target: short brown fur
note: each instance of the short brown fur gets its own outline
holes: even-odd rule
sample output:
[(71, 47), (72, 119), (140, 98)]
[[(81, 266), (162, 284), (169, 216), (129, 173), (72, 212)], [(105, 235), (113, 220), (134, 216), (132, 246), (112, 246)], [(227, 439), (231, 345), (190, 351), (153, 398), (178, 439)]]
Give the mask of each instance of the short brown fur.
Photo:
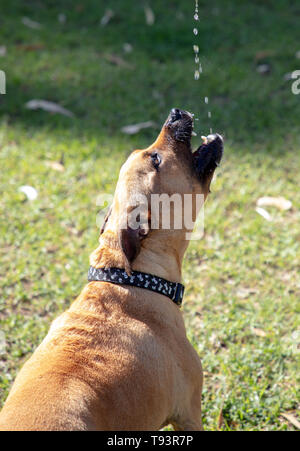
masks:
[[(202, 372), (200, 359), (187, 339), (181, 311), (169, 298), (144, 289), (101, 282), (89, 282), (68, 310), (54, 321), (46, 337), (20, 371), (0, 415), (0, 430), (156, 430), (169, 423), (177, 430), (202, 430), (201, 407)], [(143, 271), (177, 282), (181, 282), (181, 265), (188, 242), (185, 238), (185, 230), (150, 230), (145, 237), (140, 238), (139, 252), (133, 262), (129, 262), (120, 245), (119, 221), (124, 209), (123, 198), (139, 191), (147, 196), (153, 193), (203, 193), (207, 196), (209, 184), (205, 187), (199, 185), (192, 169), (190, 143), (175, 142), (165, 125), (156, 142), (147, 149), (133, 152), (121, 170), (112, 208), (100, 238), (100, 245), (91, 256), (91, 264), (96, 267), (117, 267)], [(159, 171), (154, 171), (148, 157), (157, 148), (164, 159)]]

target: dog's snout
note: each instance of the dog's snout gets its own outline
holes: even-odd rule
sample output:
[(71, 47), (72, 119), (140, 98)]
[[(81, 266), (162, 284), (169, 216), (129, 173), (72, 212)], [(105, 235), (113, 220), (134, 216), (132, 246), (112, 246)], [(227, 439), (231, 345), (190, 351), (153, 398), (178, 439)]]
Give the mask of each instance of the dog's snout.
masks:
[(184, 142), (189, 145), (191, 137), (193, 127), (193, 115), (187, 111), (177, 108), (173, 108), (170, 113), (163, 127), (163, 132), (177, 141)]
[(174, 122), (178, 120), (182, 119), (182, 112), (181, 110), (177, 108), (173, 108), (171, 111), (171, 118), (172, 122)]

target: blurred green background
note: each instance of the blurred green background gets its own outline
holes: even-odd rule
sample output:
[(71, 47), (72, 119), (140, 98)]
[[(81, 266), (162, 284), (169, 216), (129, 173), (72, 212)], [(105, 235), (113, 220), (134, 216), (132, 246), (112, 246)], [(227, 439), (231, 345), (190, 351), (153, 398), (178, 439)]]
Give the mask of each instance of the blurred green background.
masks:
[[(189, 337), (202, 359), (204, 370), (203, 415), (204, 425), (207, 430), (292, 430), (297, 428), (299, 401), (299, 306), (300, 288), (299, 171), (300, 167), (299, 108), (300, 95), (292, 95), (290, 73), (300, 68), (299, 35), (300, 3), (295, 1), (281, 0), (247, 1), (199, 0), (199, 23), (194, 22), (194, 2), (152, 0), (136, 2), (126, 0), (102, 1), (11, 0), (0, 4), (0, 69), (6, 73), (6, 95), (0, 95), (0, 395), (3, 403), (17, 371), (45, 335), (51, 320), (68, 307), (85, 283), (89, 253), (96, 247), (98, 238), (96, 197), (100, 193), (113, 193), (120, 166), (131, 150), (148, 146), (155, 138), (170, 109), (176, 107), (190, 110), (197, 116), (195, 146), (199, 145), (200, 135), (209, 133), (210, 128), (224, 135), (226, 142), (224, 161), (212, 186), (212, 192), (205, 209), (205, 234), (202, 240), (191, 243), (184, 265), (185, 300), (183, 310)], [(265, 195), (290, 200), (293, 206), (286, 210), (266, 206), (268, 220), (256, 211), (256, 200)], [(33, 99), (52, 101), (71, 111), (74, 117), (25, 108), (26, 103)], [(155, 125), (134, 135), (123, 134), (121, 127), (151, 120)], [(195, 67), (193, 45), (198, 45), (203, 71), (198, 81), (193, 80)], [(25, 184), (35, 187), (38, 197), (31, 201), (18, 189)], [(200, 30), (197, 36), (192, 33), (195, 26)]]

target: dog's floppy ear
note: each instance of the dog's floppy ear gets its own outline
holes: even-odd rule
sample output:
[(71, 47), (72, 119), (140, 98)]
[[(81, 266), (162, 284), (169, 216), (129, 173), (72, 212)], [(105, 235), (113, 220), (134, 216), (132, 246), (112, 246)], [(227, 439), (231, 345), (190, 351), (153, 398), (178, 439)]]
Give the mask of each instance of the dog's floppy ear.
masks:
[(140, 251), (141, 243), (141, 238), (139, 233), (139, 229), (135, 230), (131, 229), (129, 226), (125, 229), (121, 229), (119, 237), (120, 245), (121, 248), (129, 264), (131, 264), (135, 258), (136, 258)]
[(134, 260), (138, 255), (140, 251), (141, 247), (141, 242), (146, 236), (148, 232), (148, 228), (140, 226), (134, 229), (127, 224), (125, 227), (121, 227), (119, 234), (119, 244), (122, 251), (126, 259), (125, 268), (126, 272), (129, 273), (131, 272), (131, 265)]

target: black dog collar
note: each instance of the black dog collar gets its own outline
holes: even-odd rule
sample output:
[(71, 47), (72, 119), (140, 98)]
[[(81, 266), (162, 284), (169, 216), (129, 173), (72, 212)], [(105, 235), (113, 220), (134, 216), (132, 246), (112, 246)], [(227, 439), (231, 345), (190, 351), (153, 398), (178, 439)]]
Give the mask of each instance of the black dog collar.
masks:
[(145, 273), (136, 271), (132, 271), (130, 277), (124, 269), (116, 268), (106, 268), (108, 269), (90, 267), (88, 273), (88, 281), (101, 281), (124, 285), (129, 285), (150, 290), (157, 293), (162, 294), (168, 297), (179, 306), (181, 306), (184, 292), (184, 286), (180, 283), (168, 281), (160, 277)]

